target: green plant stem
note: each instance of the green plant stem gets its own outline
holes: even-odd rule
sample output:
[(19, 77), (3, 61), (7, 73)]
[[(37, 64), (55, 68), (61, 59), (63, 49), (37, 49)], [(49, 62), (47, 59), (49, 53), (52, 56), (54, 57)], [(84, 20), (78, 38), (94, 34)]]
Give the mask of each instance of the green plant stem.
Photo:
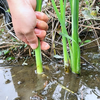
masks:
[[(69, 41), (68, 37), (67, 39), (66, 41), (66, 37), (64, 36), (62, 36), (63, 49), (64, 61), (64, 68), (66, 73), (69, 73), (69, 69), (70, 65), (69, 63), (70, 63), (69, 59), (69, 55), (67, 50), (67, 40), (68, 40)], [(62, 32), (63, 34), (67, 34), (68, 36), (68, 33), (67, 33), (65, 25), (62, 27)]]
[[(69, 55), (67, 50), (67, 41), (66, 41), (66, 37), (65, 36), (62, 36), (62, 43), (63, 43), (64, 67), (65, 68), (65, 71), (66, 73), (69, 73)], [(65, 9), (66, 9), (66, 0), (64, 0), (64, 2), (63, 2), (63, 0), (60, 0), (60, 12), (61, 12), (61, 19), (62, 19), (64, 25), (65, 24)], [(67, 31), (65, 32), (66, 28), (65, 25), (62, 26), (61, 24), (61, 28), (62, 28), (62, 33), (67, 34), (68, 35)], [(65, 3), (63, 4), (63, 3)]]
[[(65, 72), (67, 72), (68, 73), (69, 72), (69, 55), (67, 50), (67, 40), (70, 48), (71, 49), (71, 44), (70, 44), (70, 40), (69, 39), (71, 39), (71, 37), (68, 34), (66, 29), (66, 26), (65, 26), (65, 9), (66, 9), (66, 0), (64, 0), (64, 3), (63, 0), (60, 0), (60, 14), (55, 3), (56, 5), (54, 0), (51, 0), (52, 1), (52, 4), (54, 9), (56, 13), (59, 21), (60, 21), (60, 24), (61, 24), (61, 29), (62, 29), (62, 32), (59, 34), (62, 35), (62, 43), (63, 43), (64, 67), (65, 68)], [(66, 40), (66, 38), (68, 39)], [(70, 51), (71, 51), (71, 50)]]
[[(42, 61), (41, 50), (40, 45), (40, 41), (38, 37), (38, 46), (35, 50), (36, 63), (37, 69), (37, 74), (41, 74), (43, 72)], [(36, 12), (37, 11), (41, 11), (42, 1), (43, 0), (37, 0)]]
[(74, 40), (76, 41), (72, 41), (72, 49), (71, 60), (72, 72), (78, 74), (80, 73), (80, 49), (78, 39), (78, 21), (79, 7), (79, 0), (73, 0), (71, 1), (71, 5), (72, 9), (71, 7), (72, 11), (71, 9), (72, 13), (72, 36), (73, 40)]
[(43, 71), (42, 62), (42, 58), (40, 45), (40, 40), (38, 38), (38, 46), (35, 50), (36, 63), (37, 70), (37, 74), (41, 74)]
[(66, 43), (67, 45), (66, 38), (67, 37), (62, 36), (63, 49), (64, 60), (64, 64), (65, 72), (69, 73), (69, 56), (67, 50), (67, 49), (66, 45), (67, 47)]

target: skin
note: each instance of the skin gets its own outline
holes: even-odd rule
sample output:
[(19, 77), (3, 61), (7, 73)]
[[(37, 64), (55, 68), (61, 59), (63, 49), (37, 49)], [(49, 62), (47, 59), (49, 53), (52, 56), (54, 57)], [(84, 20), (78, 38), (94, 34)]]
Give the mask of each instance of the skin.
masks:
[(12, 17), (12, 20), (15, 32), (17, 37), (24, 42), (29, 45), (31, 45), (29, 46), (33, 49), (36, 49), (38, 46), (38, 36), (40, 39), (41, 49), (44, 50), (46, 50), (50, 48), (49, 44), (43, 41), (44, 37), (45, 39), (46, 33), (47, 28), (48, 30), (48, 26), (47, 24), (48, 18), (44, 13), (35, 11), (36, 5), (36, 0), (7, 0), (8, 2), (8, 3)]

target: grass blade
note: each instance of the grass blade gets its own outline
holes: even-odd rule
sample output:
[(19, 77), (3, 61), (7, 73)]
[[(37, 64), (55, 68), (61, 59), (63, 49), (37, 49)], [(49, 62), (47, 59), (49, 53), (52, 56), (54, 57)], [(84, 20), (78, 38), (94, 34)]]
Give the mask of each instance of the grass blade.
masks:
[[(66, 30), (65, 23), (65, 14), (66, 4), (62, 4), (67, 2), (65, 1), (67, 0), (64, 0), (64, 3), (63, 0), (60, 0), (60, 13), (62, 14), (59, 14), (59, 12), (54, 1), (55, 0), (50, 0), (52, 1), (52, 5), (53, 5), (55, 11), (59, 21), (60, 21), (62, 32), (64, 34), (68, 34)], [(65, 70), (68, 74), (69, 70), (69, 53), (68, 55), (66, 44), (67, 44), (66, 37), (64, 36), (62, 36), (63, 49), (64, 59), (64, 64)]]
[(61, 15), (60, 15), (55, 3), (54, 0), (51, 0), (52, 2), (53, 7), (57, 15), (59, 21), (61, 22), (62, 20)]

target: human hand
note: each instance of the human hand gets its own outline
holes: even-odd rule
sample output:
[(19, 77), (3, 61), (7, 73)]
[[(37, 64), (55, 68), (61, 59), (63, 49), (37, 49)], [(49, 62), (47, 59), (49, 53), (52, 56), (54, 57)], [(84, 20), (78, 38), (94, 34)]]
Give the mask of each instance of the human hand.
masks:
[(44, 42), (43, 39), (45, 38), (46, 34), (46, 30), (48, 29), (48, 25), (47, 24), (48, 18), (45, 14), (41, 12), (37, 12), (35, 11), (36, 5), (36, 0), (7, 0), (8, 2), (8, 3), (12, 17), (12, 20), (14, 28), (16, 35), (19, 39), (23, 41), (27, 44), (31, 46), (32, 49), (36, 49), (38, 45), (38, 36), (40, 39), (41, 49), (44, 50), (45, 50), (49, 49), (50, 45), (49, 47), (48, 43)]

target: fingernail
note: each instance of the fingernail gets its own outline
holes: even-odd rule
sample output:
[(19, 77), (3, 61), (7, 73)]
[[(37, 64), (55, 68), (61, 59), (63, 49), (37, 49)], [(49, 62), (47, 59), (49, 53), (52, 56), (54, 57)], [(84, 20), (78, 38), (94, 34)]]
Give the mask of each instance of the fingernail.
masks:
[(49, 49), (50, 47), (48, 43), (46, 43), (45, 46), (46, 49)]
[(38, 16), (41, 16), (42, 12), (36, 12), (37, 17)]
[(30, 45), (32, 49), (36, 49), (38, 45), (36, 44), (30, 44)]

